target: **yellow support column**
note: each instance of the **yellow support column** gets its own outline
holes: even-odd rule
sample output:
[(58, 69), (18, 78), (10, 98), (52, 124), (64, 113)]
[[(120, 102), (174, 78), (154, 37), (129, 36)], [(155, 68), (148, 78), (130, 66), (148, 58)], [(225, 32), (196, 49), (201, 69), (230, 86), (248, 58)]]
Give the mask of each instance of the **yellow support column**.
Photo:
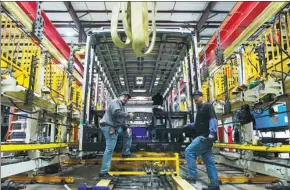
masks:
[(179, 176), (180, 172), (179, 159), (179, 154), (177, 153), (175, 153), (176, 161), (175, 159), (176, 167), (176, 175)]

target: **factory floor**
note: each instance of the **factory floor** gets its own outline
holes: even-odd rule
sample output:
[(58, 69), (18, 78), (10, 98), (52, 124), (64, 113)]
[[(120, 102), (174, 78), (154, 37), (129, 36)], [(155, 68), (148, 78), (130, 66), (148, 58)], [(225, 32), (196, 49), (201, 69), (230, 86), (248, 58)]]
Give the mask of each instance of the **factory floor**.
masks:
[[(72, 190), (76, 190), (79, 185), (84, 184), (92, 185), (96, 184), (97, 180), (97, 174), (99, 170), (99, 165), (77, 165), (63, 168), (61, 173), (54, 175), (74, 176), (75, 180), (75, 184), (68, 184), (68, 187), (72, 189)], [(266, 184), (225, 184), (220, 186), (222, 190), (252, 190), (250, 189), (257, 190), (263, 190), (265, 185)], [(28, 184), (26, 189), (31, 190), (50, 190), (52, 189), (57, 190), (65, 190), (64, 185), (56, 184)], [(202, 187), (206, 187), (208, 179), (207, 177), (206, 170), (204, 165), (198, 165), (198, 180), (195, 186), (198, 189), (202, 189)], [(217, 165), (220, 177), (222, 174), (223, 176), (228, 175), (228, 176), (237, 175), (242, 175), (242, 172), (232, 168), (226, 167), (228, 166)], [(186, 173), (186, 167), (181, 165), (181, 174)], [(122, 177), (120, 181), (125, 184), (126, 178), (130, 178), (131, 177)], [(130, 185), (128, 183), (128, 187), (124, 189), (130, 189)], [(144, 176), (143, 178), (138, 178), (144, 180)], [(144, 188), (147, 189), (153, 189), (151, 188)], [(139, 188), (133, 188), (136, 189), (141, 189)], [(113, 189), (118, 189), (117, 187)]]

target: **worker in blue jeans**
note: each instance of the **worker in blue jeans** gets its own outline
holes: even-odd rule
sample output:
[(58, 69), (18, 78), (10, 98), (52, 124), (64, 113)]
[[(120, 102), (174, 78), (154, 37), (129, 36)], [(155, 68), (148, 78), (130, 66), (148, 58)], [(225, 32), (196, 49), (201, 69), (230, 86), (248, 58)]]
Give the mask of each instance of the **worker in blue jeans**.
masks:
[(123, 92), (120, 98), (111, 101), (103, 117), (100, 122), (102, 132), (106, 140), (106, 146), (105, 151), (103, 156), (101, 170), (99, 176), (101, 178), (112, 178), (112, 176), (108, 174), (112, 159), (112, 155), (116, 145), (117, 141), (118, 135), (123, 135), (123, 144), (122, 157), (135, 157), (130, 151), (132, 140), (132, 134), (130, 128), (127, 127), (126, 120), (130, 118), (133, 119), (135, 114), (126, 112), (124, 106), (129, 100), (131, 96), (129, 92)]
[(194, 101), (197, 106), (197, 110), (195, 123), (192, 123), (185, 126), (187, 128), (192, 128), (194, 131), (194, 135), (195, 137), (191, 144), (186, 148), (185, 152), (185, 156), (187, 164), (188, 170), (188, 175), (186, 178), (190, 183), (195, 184), (197, 177), (197, 172), (196, 159), (198, 156), (202, 156), (203, 161), (206, 166), (209, 179), (210, 179), (210, 184), (208, 188), (203, 188), (203, 190), (219, 190), (219, 183), (217, 171), (214, 160), (214, 157), (211, 150), (213, 143), (217, 137), (217, 122), (215, 112), (213, 107), (210, 103), (203, 100), (203, 94), (199, 91), (195, 91), (193, 95)]

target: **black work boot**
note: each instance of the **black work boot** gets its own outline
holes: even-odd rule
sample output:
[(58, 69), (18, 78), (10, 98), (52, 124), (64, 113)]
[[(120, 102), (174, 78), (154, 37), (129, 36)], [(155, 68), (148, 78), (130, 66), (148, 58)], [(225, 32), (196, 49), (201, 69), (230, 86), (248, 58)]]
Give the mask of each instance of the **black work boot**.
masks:
[(133, 154), (125, 155), (122, 154), (122, 157), (125, 158), (136, 158), (137, 156)]
[(183, 178), (185, 179), (185, 180), (192, 184), (196, 184), (196, 178), (187, 176)]
[(211, 185), (206, 188), (202, 188), (202, 190), (220, 190), (220, 187), (218, 186), (213, 186)]
[(105, 173), (100, 173), (99, 176), (100, 178), (105, 179), (111, 179), (114, 177), (110, 175), (111, 174)]

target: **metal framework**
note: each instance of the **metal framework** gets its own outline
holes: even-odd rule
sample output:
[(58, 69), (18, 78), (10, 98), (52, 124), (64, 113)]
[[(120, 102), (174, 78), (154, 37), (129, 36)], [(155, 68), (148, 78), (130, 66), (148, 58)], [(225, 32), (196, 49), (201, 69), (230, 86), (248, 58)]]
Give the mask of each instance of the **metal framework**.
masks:
[[(152, 53), (144, 58), (137, 58), (131, 48), (132, 47), (119, 50), (115, 47), (111, 39), (109, 30), (104, 30), (96, 31), (92, 34), (97, 56), (101, 65), (106, 73), (115, 93), (117, 94), (124, 90), (129, 90), (133, 96), (143, 95), (141, 96), (149, 96), (159, 91), (165, 92), (164, 87), (170, 83), (178, 67), (182, 66), (180, 61), (184, 59), (186, 51), (190, 45), (190, 35), (191, 33), (185, 30), (158, 30), (157, 32), (157, 36), (156, 45)], [(142, 77), (143, 82), (139, 84), (137, 82), (137, 77)], [(139, 89), (145, 89), (145, 92), (134, 92)], [(155, 78), (159, 78), (158, 84), (155, 84)], [(119, 33), (123, 33), (121, 29)], [(120, 82), (124, 80), (124, 83)]]

